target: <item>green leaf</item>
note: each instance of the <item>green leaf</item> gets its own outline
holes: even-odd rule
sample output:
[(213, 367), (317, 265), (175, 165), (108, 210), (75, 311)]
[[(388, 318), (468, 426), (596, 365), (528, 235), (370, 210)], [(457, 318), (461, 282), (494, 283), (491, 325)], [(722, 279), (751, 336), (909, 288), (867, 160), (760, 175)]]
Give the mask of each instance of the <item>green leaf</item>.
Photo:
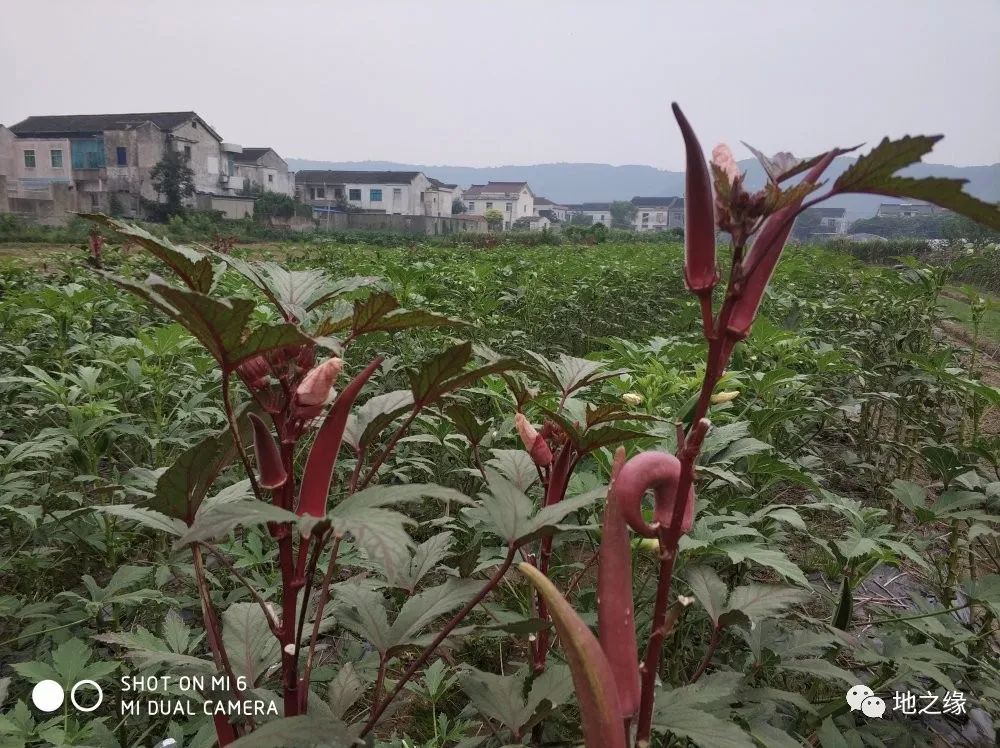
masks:
[(355, 737), (341, 721), (323, 719), (313, 715), (307, 715), (273, 720), (257, 727), (253, 732), (229, 744), (233, 748), (349, 748), (365, 744), (361, 740)]
[(525, 492), (539, 479), (538, 470), (531, 459), (530, 455), (523, 449), (491, 449), (493, 457), (486, 463), (501, 474), (521, 491)]
[(726, 610), (727, 586), (714, 570), (707, 566), (697, 566), (685, 572), (685, 578), (694, 595), (705, 609), (712, 621), (713, 625), (718, 626), (720, 617)]
[(188, 247), (173, 244), (169, 239), (156, 237), (141, 227), (101, 214), (80, 214), (85, 218), (105, 227), (130, 241), (138, 244), (167, 265), (192, 291), (207, 292), (212, 288), (215, 276), (215, 271), (208, 257)]
[(61, 681), (60, 676), (53, 667), (46, 663), (35, 661), (14, 663), (10, 666), (17, 674), (26, 679), (35, 683), (45, 680), (50, 680)]
[(772, 568), (787, 578), (798, 583), (804, 587), (811, 589), (811, 585), (800, 568), (791, 561), (783, 552), (751, 543), (738, 543), (722, 547), (733, 563), (741, 563), (747, 560), (756, 564)]
[(655, 727), (665, 730), (682, 738), (686, 738), (701, 748), (757, 748), (751, 737), (732, 721), (720, 718), (696, 709), (677, 707), (667, 705), (661, 706), (658, 698), (653, 720)]
[(444, 532), (434, 535), (426, 541), (416, 546), (410, 558), (409, 564), (404, 564), (391, 571), (387, 570), (387, 580), (390, 585), (408, 590), (412, 593), (422, 578), (432, 571), (444, 558), (448, 554), (453, 538), (452, 532)]
[(801, 590), (778, 585), (758, 584), (754, 583), (744, 586), (740, 586), (734, 589), (730, 597), (727, 611), (739, 611), (754, 625), (767, 618), (775, 617), (791, 605), (801, 603), (808, 599), (809, 595)]
[(573, 392), (607, 379), (628, 373), (628, 369), (605, 370), (602, 361), (593, 361), (560, 354), (557, 360), (550, 360), (539, 354), (531, 351), (526, 351), (536, 362), (535, 370), (540, 376), (546, 379), (558, 388), (562, 394), (567, 396)]
[(464, 436), (474, 447), (479, 444), (489, 431), (489, 423), (480, 422), (470, 408), (460, 404), (454, 404), (445, 409), (445, 413), (458, 432)]
[(381, 653), (387, 652), (394, 644), (387, 618), (384, 597), (370, 588), (355, 584), (345, 583), (334, 586), (335, 614), (339, 625), (351, 631), (364, 640), (368, 641)]
[(412, 392), (408, 390), (396, 390), (369, 398), (366, 402), (349, 417), (345, 433), (345, 438), (359, 454), (371, 445), (381, 432), (400, 416), (412, 409), (414, 402)]
[(528, 723), (535, 709), (528, 706), (524, 697), (525, 685), (528, 674), (528, 667), (522, 667), (516, 674), (509, 676), (497, 675), (479, 670), (471, 666), (465, 666), (459, 674), (459, 682), (462, 689), (479, 712), (485, 716), (500, 723), (515, 733), (519, 733), (524, 725)]
[(816, 658), (807, 658), (782, 661), (777, 665), (778, 669), (802, 673), (811, 676), (816, 676), (832, 680), (839, 680), (850, 685), (855, 685), (858, 680), (857, 676), (835, 665), (828, 660)]
[(279, 641), (273, 635), (261, 607), (255, 602), (242, 602), (233, 604), (222, 613), (223, 642), (234, 672), (238, 676), (245, 676), (250, 683), (256, 684), (261, 675), (280, 659), (281, 654)]
[(352, 663), (348, 662), (340, 668), (336, 676), (329, 684), (327, 702), (334, 717), (338, 719), (343, 719), (346, 713), (361, 697), (365, 691), (365, 686), (355, 669)]
[(931, 151), (934, 145), (943, 136), (906, 136), (893, 141), (886, 138), (868, 154), (860, 158), (835, 181), (833, 188), (834, 193), (858, 192), (912, 198), (929, 202), (948, 209), (995, 229), (1000, 229), (1000, 207), (979, 200), (962, 190), (968, 180), (931, 177), (921, 179), (893, 176), (898, 170), (920, 161), (922, 157)]
[(92, 650), (82, 640), (73, 638), (66, 641), (59, 645), (52, 654), (53, 666), (60, 676), (60, 682), (64, 685), (75, 683), (80, 678), (92, 656)]
[(198, 515), (188, 530), (175, 544), (176, 549), (197, 542), (201, 542), (223, 537), (237, 527), (248, 527), (272, 522), (297, 524), (299, 519), (294, 513), (273, 505), (257, 501), (239, 501), (215, 505)]
[(143, 525), (172, 535), (179, 536), (185, 532), (186, 526), (182, 520), (174, 518), (153, 510), (135, 506), (130, 504), (114, 505), (94, 506), (95, 511), (111, 514), (131, 520)]
[(163, 638), (172, 652), (182, 653), (187, 651), (190, 639), (190, 630), (176, 610), (171, 609), (166, 614), (163, 626)]
[(822, 748), (849, 748), (849, 744), (837, 728), (831, 718), (827, 718), (822, 723), (817, 731), (817, 736), (819, 737)]
[(460, 580), (452, 579), (439, 586), (433, 587), (407, 599), (403, 605), (390, 629), (389, 638), (393, 643), (390, 650), (410, 644), (411, 639), (437, 618), (469, 601), (482, 588), (482, 583), (476, 580)]

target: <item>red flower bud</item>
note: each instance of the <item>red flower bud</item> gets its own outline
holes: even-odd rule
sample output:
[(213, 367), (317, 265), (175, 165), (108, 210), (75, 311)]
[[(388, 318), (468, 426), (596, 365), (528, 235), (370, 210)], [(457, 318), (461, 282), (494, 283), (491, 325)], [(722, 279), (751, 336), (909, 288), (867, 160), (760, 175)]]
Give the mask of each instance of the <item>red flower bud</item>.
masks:
[(550, 448), (545, 439), (541, 437), (522, 413), (517, 413), (515, 419), (515, 425), (522, 442), (535, 464), (541, 467), (550, 465), (554, 459)]
[[(749, 271), (745, 278), (741, 295), (735, 302), (727, 327), (729, 336), (738, 339), (744, 339), (749, 333), (770, 279), (773, 274), (804, 197), (771, 215), (760, 230), (741, 266)], [(813, 183), (819, 178), (836, 156), (836, 151), (831, 151), (809, 171), (803, 181)]]
[(261, 355), (257, 355), (245, 361), (237, 367), (237, 371), (248, 387), (254, 390), (262, 389), (266, 384), (266, 379), (270, 371), (270, 366), (265, 358)]
[(676, 102), (672, 108), (683, 136), (686, 152), (685, 195), (685, 279), (688, 289), (697, 294), (710, 294), (720, 277), (716, 262), (714, 203), (711, 177), (700, 145), (690, 125)]
[(269, 428), (256, 414), (250, 413), (250, 418), (254, 433), (254, 447), (259, 474), (259, 482), (262, 487), (269, 489), (274, 489), (284, 485), (288, 478), (276, 443)]
[(614, 455), (612, 473), (602, 527), (602, 537), (599, 552), (597, 595), (599, 641), (614, 674), (623, 720), (632, 717), (638, 710), (640, 698), (640, 679), (633, 603), (631, 551), (627, 527), (616, 496), (616, 482), (625, 463), (625, 449), (620, 447)]
[(343, 364), (341, 359), (334, 357), (323, 362), (308, 372), (296, 389), (295, 403), (300, 407), (305, 408), (312, 406), (321, 406), (329, 401), (332, 393), (332, 385), (342, 370)]
[[(646, 538), (656, 537), (658, 528), (670, 524), (682, 465), (675, 456), (665, 452), (647, 451), (637, 455), (625, 464), (615, 484), (615, 493), (622, 515), (629, 526), (638, 534)], [(682, 534), (689, 532), (693, 525), (695, 493), (692, 486), (687, 497), (681, 527)], [(641, 512), (642, 499), (647, 489), (653, 489), (655, 525), (647, 524)]]

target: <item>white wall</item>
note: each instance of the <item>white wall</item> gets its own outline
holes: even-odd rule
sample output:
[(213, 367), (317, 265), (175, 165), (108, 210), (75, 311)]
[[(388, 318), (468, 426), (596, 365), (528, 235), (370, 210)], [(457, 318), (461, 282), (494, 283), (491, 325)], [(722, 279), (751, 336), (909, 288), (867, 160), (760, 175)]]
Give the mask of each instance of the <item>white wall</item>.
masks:
[(492, 209), (498, 210), (504, 215), (504, 227), (508, 228), (518, 219), (535, 215), (534, 197), (528, 188), (524, 187), (517, 195), (506, 196), (502, 193), (482, 193), (465, 197), (464, 201), (469, 213), (473, 215), (484, 215), (487, 210)]

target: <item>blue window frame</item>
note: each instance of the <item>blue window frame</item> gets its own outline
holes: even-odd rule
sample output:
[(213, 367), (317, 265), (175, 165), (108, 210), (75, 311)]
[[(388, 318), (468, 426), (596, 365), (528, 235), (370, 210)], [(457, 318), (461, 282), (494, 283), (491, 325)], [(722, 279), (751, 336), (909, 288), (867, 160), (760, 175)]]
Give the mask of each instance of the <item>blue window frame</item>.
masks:
[(375, 202), (382, 202), (382, 189), (376, 189), (372, 188), (374, 189), (370, 189), (370, 201)]
[(104, 139), (71, 140), (71, 160), (73, 169), (86, 169), (101, 168), (105, 166)]
[(127, 147), (116, 147), (116, 164), (119, 166), (128, 166)]

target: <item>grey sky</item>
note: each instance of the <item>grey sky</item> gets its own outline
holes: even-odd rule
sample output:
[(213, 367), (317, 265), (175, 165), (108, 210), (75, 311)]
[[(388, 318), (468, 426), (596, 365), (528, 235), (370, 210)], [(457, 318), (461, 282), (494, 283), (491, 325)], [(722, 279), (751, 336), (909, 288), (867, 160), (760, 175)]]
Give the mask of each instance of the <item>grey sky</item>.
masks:
[(195, 109), (228, 140), (252, 146), (272, 145), (284, 156), (338, 160), (382, 159), (430, 164), (489, 165), (577, 161), (681, 167), (683, 158), (668, 104), (680, 101), (707, 148), (718, 141), (747, 141), (769, 152), (784, 148), (802, 154), (908, 132), (947, 135), (928, 161), (962, 165), (1000, 162), (1000, 3), (995, 0), (658, 0), (504, 0), (408, 0), (300, 2), (207, 0), (159, 2), (4, 2), (0, 19), (0, 122), (10, 125), (29, 115)]

